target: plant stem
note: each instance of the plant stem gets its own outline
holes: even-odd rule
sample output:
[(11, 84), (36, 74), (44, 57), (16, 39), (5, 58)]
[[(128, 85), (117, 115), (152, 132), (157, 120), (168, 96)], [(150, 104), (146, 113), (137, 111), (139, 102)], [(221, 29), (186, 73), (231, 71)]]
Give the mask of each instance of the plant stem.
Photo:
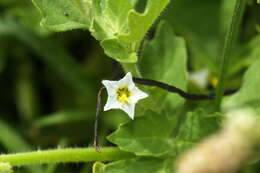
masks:
[(219, 80), (216, 91), (215, 105), (215, 109), (219, 111), (225, 87), (225, 75), (227, 72), (230, 57), (234, 43), (234, 41), (236, 37), (240, 23), (244, 10), (246, 4), (246, 0), (236, 0), (236, 2), (231, 21), (231, 23), (227, 32), (224, 45), (223, 53), (220, 60), (220, 70), (218, 78)]
[(103, 148), (102, 147), (101, 152), (96, 152), (94, 148), (79, 148), (57, 149), (41, 151), (38, 151), (23, 153), (14, 154), (0, 155), (0, 162), (4, 162), (9, 163), (13, 166), (17, 166), (28, 165), (37, 164), (56, 163), (77, 162), (103, 161), (114, 161), (124, 159), (133, 158), (134, 154), (127, 152), (122, 151), (117, 148), (107, 147), (108, 148)]
[(134, 77), (139, 77), (140, 79), (141, 75), (141, 74), (136, 64), (137, 63), (121, 63), (122, 66), (125, 72), (131, 72)]

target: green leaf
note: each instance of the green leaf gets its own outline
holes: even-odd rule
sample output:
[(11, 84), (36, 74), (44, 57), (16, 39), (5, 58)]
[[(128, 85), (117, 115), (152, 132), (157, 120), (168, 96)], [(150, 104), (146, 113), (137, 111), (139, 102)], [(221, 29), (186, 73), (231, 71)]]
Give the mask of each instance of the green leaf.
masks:
[(258, 35), (253, 38), (247, 43), (242, 46), (238, 52), (236, 57), (232, 59), (231, 58), (231, 62), (232, 66), (229, 67), (229, 75), (233, 75), (238, 73), (245, 68), (247, 68), (252, 64), (259, 58), (260, 52), (260, 35)]
[(91, 0), (37, 0), (32, 0), (35, 5), (40, 11), (43, 17), (41, 22), (42, 26), (55, 31), (65, 31), (73, 29), (88, 29), (90, 25), (91, 21)]
[(245, 75), (243, 79), (243, 83), (242, 86), (239, 91), (235, 94), (229, 97), (222, 105), (222, 106), (224, 110), (231, 109), (239, 107), (248, 106), (252, 107), (259, 108), (260, 104), (260, 97), (258, 93), (260, 82), (260, 77), (258, 74), (259, 72), (260, 60), (257, 60), (248, 70)]
[(260, 71), (259, 67), (260, 65), (260, 58), (259, 60), (260, 52), (260, 37), (258, 36), (257, 36), (247, 45), (249, 53), (245, 54), (244, 59), (247, 59), (247, 64), (252, 64), (246, 72), (243, 78), (242, 86), (241, 87), (237, 93), (227, 98), (223, 104), (222, 103), (222, 108), (225, 110), (246, 106), (258, 108), (260, 107), (260, 97), (258, 93), (260, 82), (260, 77), (258, 74)]
[(176, 32), (184, 37), (188, 44), (191, 60), (190, 66), (191, 65), (195, 71), (205, 67), (205, 65), (212, 71), (216, 73), (218, 69), (216, 61), (221, 54), (221, 51), (226, 32), (230, 23), (233, 12), (235, 5), (235, 0), (225, 1), (218, 0), (214, 1), (200, 0), (199, 1), (187, 0), (173, 0), (169, 5), (167, 9), (165, 17), (167, 21), (171, 23)]
[(137, 52), (143, 38), (148, 30), (169, 2), (169, 0), (149, 0), (144, 13), (139, 13), (134, 10), (132, 3), (128, 0), (93, 0), (93, 6), (94, 20), (90, 30), (97, 40), (101, 40), (101, 44), (106, 54), (111, 57), (121, 62), (128, 63), (133, 63), (137, 61)]
[(16, 5), (20, 4), (18, 5), (23, 4), (27, 3), (24, 1), (10, 0), (0, 0), (0, 2), (1, 6), (5, 6), (9, 7), (10, 6), (18, 6)]
[(17, 5), (9, 9), (4, 14), (13, 19), (14, 19), (24, 26), (31, 29), (40, 34), (48, 34), (49, 32), (48, 30), (44, 28), (39, 25), (39, 20), (41, 19), (41, 15), (40, 15), (38, 10), (33, 6), (31, 2), (28, 1), (28, 3), (18, 6)]
[(82, 28), (87, 30), (90, 26), (90, 30), (95, 38), (101, 41), (101, 44), (106, 54), (111, 57), (121, 62), (132, 63), (137, 61), (137, 52), (143, 38), (148, 30), (169, 2), (169, 0), (149, 0), (144, 13), (139, 13), (134, 10), (134, 4), (136, 4), (136, 0), (92, 0), (94, 1), (86, 0), (76, 0), (72, 1), (68, 0), (57, 0), (53, 1), (37, 0), (33, 0), (34, 4), (39, 8), (43, 17), (41, 24), (44, 26), (55, 31), (64, 31), (72, 29), (77, 29)]
[(161, 115), (151, 111), (147, 111), (145, 116), (137, 118), (134, 120), (120, 126), (115, 132), (108, 136), (108, 140), (115, 144), (119, 146), (119, 148), (125, 151), (133, 152), (137, 155), (148, 156), (158, 156), (167, 153), (171, 148), (171, 143), (169, 138), (168, 138), (172, 130), (171, 124), (171, 120), (165, 115)]
[(171, 171), (171, 167), (173, 164), (174, 163), (171, 164), (166, 161), (162, 159), (152, 158), (138, 158), (136, 159), (124, 160), (111, 163), (106, 165), (99, 162), (96, 162), (93, 167), (93, 173), (140, 173), (167, 173)]
[(208, 115), (203, 109), (199, 109), (193, 112), (188, 112), (184, 121), (179, 130), (178, 137), (177, 135), (176, 142), (177, 148), (176, 148), (179, 152), (183, 152), (183, 151), (197, 143), (202, 139), (212, 134), (220, 127), (220, 122), (221, 118), (218, 114)]
[[(143, 76), (147, 78), (164, 82), (168, 84), (173, 85), (186, 91), (188, 78), (187, 65), (187, 54), (186, 50), (185, 41), (180, 37), (175, 36), (172, 30), (170, 25), (165, 22), (161, 22), (157, 28), (157, 33), (156, 31), (155, 38), (151, 41), (146, 41), (143, 49), (139, 63), (140, 70)], [(149, 92), (151, 96), (145, 102), (149, 102), (148, 106), (152, 109), (158, 111), (165, 105), (165, 101), (169, 101), (168, 104), (171, 104), (173, 109), (180, 105), (184, 104), (184, 99), (178, 95), (167, 92), (157, 88), (152, 88)]]

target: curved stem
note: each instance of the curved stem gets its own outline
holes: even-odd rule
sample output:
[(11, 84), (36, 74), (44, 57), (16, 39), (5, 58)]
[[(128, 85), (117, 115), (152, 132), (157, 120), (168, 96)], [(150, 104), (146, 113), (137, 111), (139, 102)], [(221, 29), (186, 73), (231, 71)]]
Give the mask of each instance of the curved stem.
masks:
[[(168, 85), (168, 84), (153, 80), (141, 78), (138, 78), (134, 77), (133, 80), (135, 83), (148, 86), (153, 86), (158, 87), (172, 93), (175, 93), (182, 97), (186, 99), (193, 100), (208, 100), (216, 98), (214, 94), (191, 94), (184, 91), (183, 90), (171, 85)], [(224, 95), (229, 95), (233, 94), (239, 90), (237, 89), (233, 89), (235, 90), (230, 90), (224, 91)]]
[(231, 23), (227, 32), (225, 40), (223, 53), (220, 60), (220, 68), (219, 77), (218, 75), (219, 80), (216, 91), (215, 105), (215, 109), (218, 110), (220, 109), (220, 106), (222, 98), (224, 93), (225, 85), (225, 75), (227, 71), (230, 57), (234, 43), (234, 41), (238, 32), (238, 27), (239, 29), (241, 19), (243, 14), (246, 3), (246, 0), (236, 0), (236, 2), (232, 17)]
[(10, 164), (13, 166), (17, 166), (28, 165), (37, 164), (56, 163), (77, 162), (103, 161), (114, 161), (124, 159), (133, 158), (134, 154), (127, 152), (122, 151), (117, 148), (109, 147), (105, 148), (101, 148), (101, 152), (96, 152), (94, 148), (79, 148), (57, 149), (41, 151), (38, 151), (23, 153), (14, 154), (0, 155), (0, 162), (5, 162)]

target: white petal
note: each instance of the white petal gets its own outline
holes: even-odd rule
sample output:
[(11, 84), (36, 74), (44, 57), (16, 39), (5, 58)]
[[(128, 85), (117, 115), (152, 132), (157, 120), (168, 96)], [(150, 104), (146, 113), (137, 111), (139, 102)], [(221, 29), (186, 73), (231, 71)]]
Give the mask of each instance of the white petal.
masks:
[(119, 109), (121, 109), (128, 114), (128, 115), (131, 119), (135, 119), (134, 118), (135, 104), (123, 104), (121, 108)]
[(114, 95), (116, 94), (116, 90), (118, 87), (117, 83), (119, 82), (117, 81), (112, 81), (106, 80), (102, 80), (102, 84), (105, 86), (109, 96)]
[(110, 110), (111, 109), (120, 109), (122, 107), (122, 103), (117, 100), (117, 96), (116, 95), (114, 96), (108, 96), (107, 102), (106, 103), (104, 107), (104, 111)]
[(208, 82), (209, 74), (209, 70), (204, 68), (205, 69), (200, 70), (196, 72), (191, 73), (189, 77), (191, 77), (189, 78), (201, 87), (204, 88), (206, 88)]
[(131, 89), (135, 87), (135, 85), (132, 79), (132, 76), (130, 72), (128, 72), (122, 79), (118, 81), (118, 86), (121, 87), (128, 86), (129, 89)]
[(148, 94), (142, 91), (136, 87), (134, 87), (131, 91), (132, 94), (133, 92), (133, 95), (129, 97), (130, 101), (133, 103), (137, 103), (139, 99), (140, 100), (143, 99), (149, 96), (148, 95)]

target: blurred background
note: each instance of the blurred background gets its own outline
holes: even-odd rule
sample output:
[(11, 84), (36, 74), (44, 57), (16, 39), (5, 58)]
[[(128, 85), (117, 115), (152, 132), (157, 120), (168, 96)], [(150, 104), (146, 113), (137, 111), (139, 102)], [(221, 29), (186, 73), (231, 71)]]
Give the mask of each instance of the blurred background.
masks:
[[(88, 31), (79, 30), (57, 33), (44, 29), (39, 25), (41, 16), (30, 0), (0, 0), (0, 153), (8, 153), (63, 147), (87, 147), (93, 144), (93, 128), (96, 105), (96, 98), (102, 79), (112, 79), (117, 74), (122, 72), (120, 66), (110, 58), (106, 57), (98, 42), (92, 37)], [(188, 66), (191, 73), (190, 92), (201, 93), (210, 92), (216, 85), (217, 79), (218, 59), (221, 54), (225, 33), (230, 22), (235, 0), (173, 0), (146, 36), (146, 40), (152, 39), (159, 20), (166, 20), (171, 24), (177, 35), (184, 37), (188, 45), (189, 62)], [(254, 60), (260, 56), (260, 5), (256, 4), (255, 0), (249, 0), (247, 6), (235, 50), (232, 56), (231, 65), (228, 76), (230, 80), (227, 88), (237, 88), (241, 82), (241, 77), (245, 70)], [(104, 139), (107, 135), (117, 128), (119, 124), (128, 120), (127, 115), (119, 111), (113, 110), (102, 114), (100, 130), (101, 145), (111, 145)], [(38, 166), (18, 169), (17, 172), (91, 172), (91, 163), (85, 164), (47, 165), (42, 167)], [(137, 11), (142, 12), (145, 7), (146, 0), (139, 0), (136, 6)], [(199, 75), (204, 71), (203, 75)]]

